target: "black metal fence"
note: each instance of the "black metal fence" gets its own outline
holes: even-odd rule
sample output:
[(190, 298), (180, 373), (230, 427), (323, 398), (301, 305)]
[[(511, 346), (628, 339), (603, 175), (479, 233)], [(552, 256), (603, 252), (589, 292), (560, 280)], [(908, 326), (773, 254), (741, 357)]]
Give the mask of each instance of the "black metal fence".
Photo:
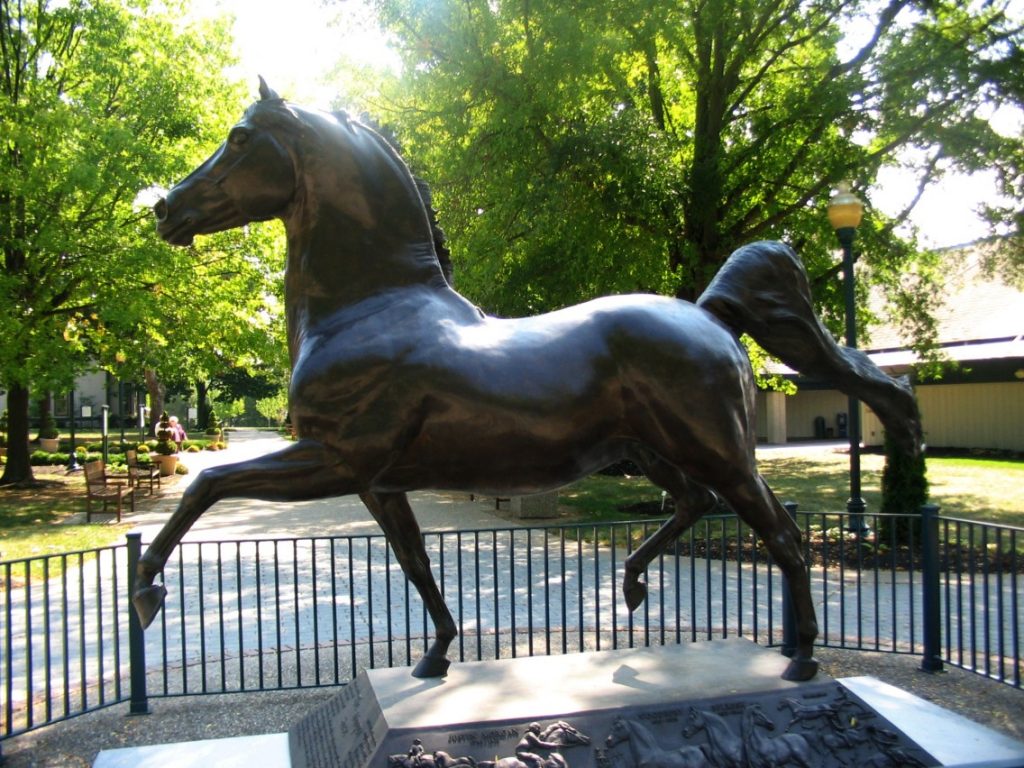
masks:
[[(128, 602), (132, 564), (142, 548), (137, 534), (120, 546), (0, 563), (2, 587), (0, 739), (125, 700), (134, 712), (144, 712), (155, 697), (337, 685), (352, 679), (360, 668), (410, 665), (426, 650), (431, 626), (382, 536), (197, 542), (180, 545), (163, 573), (169, 597), (156, 622), (142, 634)], [(625, 557), (658, 525), (654, 522), (425, 533), (433, 569), (461, 631), (449, 654), (459, 661), (655, 645), (742, 635), (766, 646), (783, 642), (784, 621), (782, 578), (751, 531), (732, 517), (706, 517), (652, 563), (647, 574), (649, 598), (634, 614), (627, 611), (619, 589)], [(847, 531), (845, 514), (800, 513), (823, 645), (921, 655), (925, 670), (949, 663), (1021, 687), (1022, 529), (939, 517), (931, 507), (920, 518), (868, 517), (874, 533), (864, 538)]]

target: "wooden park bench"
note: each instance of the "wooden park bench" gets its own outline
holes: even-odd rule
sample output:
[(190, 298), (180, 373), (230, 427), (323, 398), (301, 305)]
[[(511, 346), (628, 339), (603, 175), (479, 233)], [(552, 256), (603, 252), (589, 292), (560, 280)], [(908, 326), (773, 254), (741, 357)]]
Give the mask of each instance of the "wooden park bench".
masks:
[(141, 482), (148, 482), (149, 486), (149, 494), (152, 495), (154, 491), (154, 480), (157, 486), (161, 485), (160, 467), (155, 464), (144, 465), (139, 463), (137, 451), (133, 450), (126, 450), (125, 455), (128, 470), (129, 486), (141, 488)]
[(102, 502), (102, 511), (106, 513), (108, 504), (116, 502), (117, 522), (121, 521), (123, 499), (128, 499), (131, 511), (134, 511), (134, 489), (125, 483), (114, 480), (106, 474), (105, 465), (102, 459), (86, 463), (84, 467), (87, 491), (87, 522), (91, 522), (93, 500)]

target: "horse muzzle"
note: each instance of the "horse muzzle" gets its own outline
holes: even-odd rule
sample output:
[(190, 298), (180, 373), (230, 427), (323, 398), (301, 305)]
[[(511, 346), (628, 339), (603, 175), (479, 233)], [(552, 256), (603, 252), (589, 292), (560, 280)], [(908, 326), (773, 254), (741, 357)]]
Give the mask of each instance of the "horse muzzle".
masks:
[(157, 231), (161, 238), (173, 245), (182, 246), (191, 246), (197, 229), (196, 223), (198, 218), (195, 212), (188, 210), (181, 211), (175, 214), (171, 213), (166, 198), (162, 198), (153, 205), (153, 211), (157, 221)]

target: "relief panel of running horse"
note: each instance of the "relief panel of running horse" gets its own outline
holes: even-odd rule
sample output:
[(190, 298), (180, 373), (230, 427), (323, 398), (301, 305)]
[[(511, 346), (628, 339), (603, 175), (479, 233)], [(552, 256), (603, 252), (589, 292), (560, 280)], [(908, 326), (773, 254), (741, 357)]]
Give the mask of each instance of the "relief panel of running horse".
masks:
[(818, 631), (799, 530), (758, 473), (755, 457), (755, 383), (740, 335), (745, 332), (795, 370), (830, 382), (873, 408), (897, 447), (912, 455), (922, 447), (917, 406), (908, 384), (886, 376), (858, 351), (837, 346), (813, 313), (807, 277), (798, 256), (782, 242), (757, 242), (735, 251), (696, 304), (654, 295), (611, 296), (533, 318), (489, 318), (452, 288), (442, 264), (424, 191), (393, 147), (372, 129), (342, 114), (306, 109), (283, 100), (261, 80), (260, 95), (213, 155), (154, 206), (160, 235), (174, 245), (189, 246), (195, 237), (277, 217), (287, 229), (286, 309), (291, 366), (290, 413), (299, 440), (277, 454), (203, 471), (139, 562), (133, 603), (145, 627), (154, 619), (167, 592), (156, 580), (172, 551), (199, 516), (222, 498), (239, 497), (285, 502), (358, 494), (381, 527), (432, 618), (435, 639), (412, 673), (423, 678), (444, 675), (456, 626), (434, 579), (407, 493), (421, 488), (505, 496), (554, 491), (623, 458), (631, 460), (675, 500), (674, 515), (626, 561), (623, 592), (631, 610), (646, 598), (643, 571), (653, 558), (722, 499), (760, 536), (788, 582), (796, 615), (797, 647), (784, 677), (803, 681), (817, 674), (812, 648)]

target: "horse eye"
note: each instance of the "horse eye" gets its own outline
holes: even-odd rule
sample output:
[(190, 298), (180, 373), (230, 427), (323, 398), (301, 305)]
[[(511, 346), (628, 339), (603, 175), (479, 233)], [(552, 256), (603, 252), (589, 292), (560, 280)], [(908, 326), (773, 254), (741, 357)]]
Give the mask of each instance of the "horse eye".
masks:
[(228, 141), (234, 145), (241, 145), (247, 142), (249, 138), (249, 132), (243, 129), (236, 128), (229, 134)]

